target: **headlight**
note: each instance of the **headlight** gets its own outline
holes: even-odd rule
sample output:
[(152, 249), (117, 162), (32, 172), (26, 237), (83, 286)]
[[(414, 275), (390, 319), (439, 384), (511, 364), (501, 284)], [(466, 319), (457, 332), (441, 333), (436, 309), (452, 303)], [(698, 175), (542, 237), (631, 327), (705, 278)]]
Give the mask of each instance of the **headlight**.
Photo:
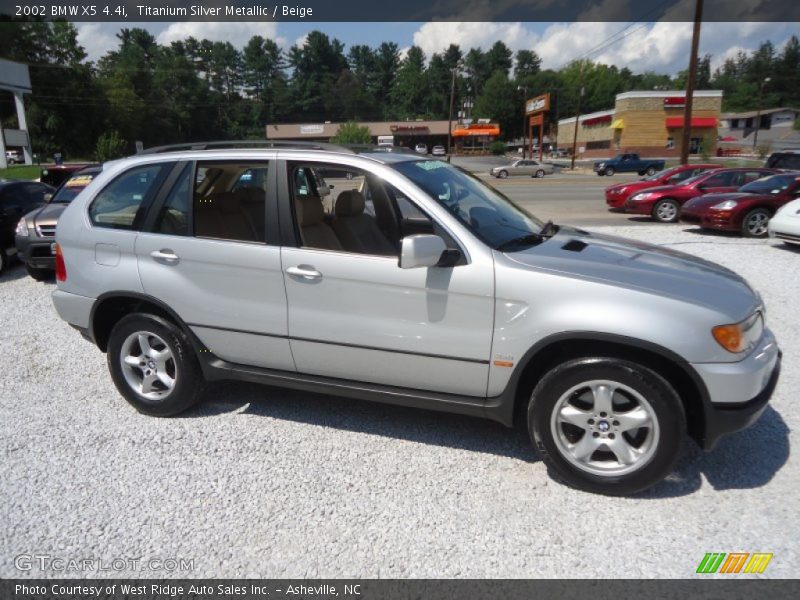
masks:
[(603, 167), (605, 164), (604, 162), (600, 162), (595, 166), (599, 167)]
[(711, 207), (712, 210), (730, 210), (734, 208), (738, 205), (738, 202), (734, 200), (728, 200), (716, 205)]
[(746, 319), (738, 323), (718, 326), (712, 329), (712, 335), (719, 344), (728, 351), (732, 353), (740, 353), (749, 349), (758, 342), (762, 334), (764, 325), (761, 312), (757, 312)]
[(23, 217), (18, 223), (16, 227), (16, 232), (15, 230), (16, 235), (25, 237), (29, 236), (28, 226), (26, 221)]
[(644, 192), (645, 193), (641, 193), (634, 195), (631, 199), (634, 201), (639, 201), (644, 200), (649, 198), (653, 195), (652, 193)]

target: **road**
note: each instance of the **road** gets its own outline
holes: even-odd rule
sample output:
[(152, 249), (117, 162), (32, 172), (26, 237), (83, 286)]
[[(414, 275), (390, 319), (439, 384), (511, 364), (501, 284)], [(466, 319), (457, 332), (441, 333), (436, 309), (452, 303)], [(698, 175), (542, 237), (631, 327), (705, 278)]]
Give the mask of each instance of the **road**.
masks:
[(546, 220), (550, 219), (557, 223), (586, 227), (601, 225), (653, 225), (652, 220), (640, 216), (609, 212), (606, 206), (604, 196), (604, 189), (611, 184), (640, 179), (636, 174), (616, 175), (612, 177), (602, 177), (569, 173), (562, 173), (539, 179), (527, 177), (517, 177), (501, 180), (485, 175), (479, 175), (516, 203), (525, 208), (541, 219)]

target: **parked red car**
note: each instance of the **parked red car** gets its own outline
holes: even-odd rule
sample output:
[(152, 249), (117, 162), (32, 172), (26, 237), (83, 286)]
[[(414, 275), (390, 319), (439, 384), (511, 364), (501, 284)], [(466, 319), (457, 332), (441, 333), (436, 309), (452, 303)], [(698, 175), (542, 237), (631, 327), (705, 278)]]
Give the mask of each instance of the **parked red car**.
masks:
[(800, 197), (800, 171), (773, 175), (744, 185), (736, 193), (708, 194), (690, 200), (681, 208), (680, 221), (688, 223), (697, 224), (704, 228), (733, 231), (739, 231), (746, 237), (763, 237), (767, 235), (767, 226), (770, 218), (781, 206)]
[(677, 185), (689, 178), (712, 169), (721, 168), (723, 165), (713, 164), (690, 164), (686, 165), (680, 165), (663, 170), (653, 175), (637, 181), (612, 185), (606, 188), (605, 193), (606, 202), (609, 208), (619, 210), (623, 209), (626, 199), (636, 193), (654, 187), (668, 185)]
[(626, 212), (637, 214), (651, 215), (654, 220), (664, 223), (677, 222), (681, 205), (692, 198), (710, 193), (722, 193), (733, 192), (743, 185), (752, 181), (778, 172), (774, 169), (758, 168), (721, 168), (707, 171), (686, 180), (682, 184), (655, 187), (629, 196), (624, 205)]

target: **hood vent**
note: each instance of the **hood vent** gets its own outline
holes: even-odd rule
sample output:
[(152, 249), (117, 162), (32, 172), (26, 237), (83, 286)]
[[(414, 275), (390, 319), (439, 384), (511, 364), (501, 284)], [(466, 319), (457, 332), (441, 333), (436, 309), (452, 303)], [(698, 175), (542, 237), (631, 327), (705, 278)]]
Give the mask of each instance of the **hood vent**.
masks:
[(574, 252), (580, 252), (586, 248), (588, 244), (582, 241), (573, 239), (569, 241), (561, 247), (564, 250)]

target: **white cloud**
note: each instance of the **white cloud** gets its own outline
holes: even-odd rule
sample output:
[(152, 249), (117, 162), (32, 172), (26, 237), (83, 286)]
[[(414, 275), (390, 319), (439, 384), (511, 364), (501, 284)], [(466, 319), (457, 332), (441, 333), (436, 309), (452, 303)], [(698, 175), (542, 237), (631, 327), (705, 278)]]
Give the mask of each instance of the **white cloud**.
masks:
[(308, 34), (308, 33), (305, 34), (295, 39), (294, 45), (298, 47), (299, 48), (303, 48), (307, 44)]
[(413, 42), (423, 50), (428, 58), (435, 52), (442, 52), (451, 44), (458, 44), (463, 50), (475, 47), (487, 49), (498, 40), (502, 40), (507, 46), (513, 50), (532, 48), (537, 39), (537, 35), (520, 23), (466, 22), (429, 22), (422, 25), (418, 31), (413, 34)]
[(77, 40), (80, 45), (84, 47), (89, 60), (96, 62), (109, 51), (117, 47), (118, 41), (115, 34), (118, 29), (116, 26), (113, 31), (108, 31), (106, 25), (101, 23), (92, 22), (90, 23), (75, 23), (77, 30)]
[[(543, 67), (558, 69), (572, 60), (586, 55), (593, 60), (638, 72), (650, 70), (672, 74), (687, 67), (693, 24), (686, 22), (627, 23), (592, 21), (576, 22), (551, 24), (539, 35), (521, 23), (435, 22), (423, 24), (413, 36), (414, 43), (422, 48), (428, 57), (434, 52), (441, 52), (451, 43), (459, 44), (463, 51), (473, 47), (489, 48), (496, 40), (502, 40), (511, 50), (534, 49), (543, 60)], [(761, 41), (770, 40), (779, 48), (797, 27), (797, 23), (753, 22), (712, 22), (703, 24), (701, 32), (700, 55), (713, 54), (712, 66), (716, 67), (727, 57), (735, 54), (738, 50), (752, 51)]]
[(208, 39), (214, 41), (229, 42), (238, 48), (243, 47), (252, 36), (259, 35), (265, 38), (273, 39), (282, 47), (286, 43), (284, 39), (277, 37), (277, 24), (273, 22), (174, 22), (166, 29), (157, 35), (157, 40), (159, 44), (167, 45), (173, 41), (182, 40), (190, 36), (200, 39)]

